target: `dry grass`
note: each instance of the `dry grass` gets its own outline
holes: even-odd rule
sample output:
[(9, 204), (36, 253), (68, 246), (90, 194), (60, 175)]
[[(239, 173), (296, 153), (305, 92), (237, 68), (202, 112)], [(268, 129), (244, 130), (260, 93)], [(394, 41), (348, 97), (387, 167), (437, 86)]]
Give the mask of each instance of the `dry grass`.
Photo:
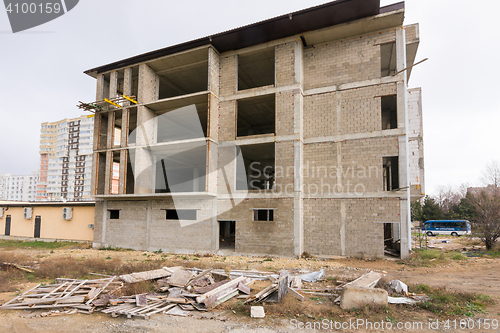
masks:
[(140, 282), (131, 284), (126, 284), (125, 287), (119, 290), (119, 295), (122, 296), (130, 296), (147, 293), (155, 290), (154, 284), (150, 281), (144, 281)]
[(40, 263), (39, 267), (35, 269), (35, 275), (39, 278), (45, 279), (66, 278), (78, 278), (87, 274), (88, 272), (88, 267), (82, 262), (80, 262), (75, 259), (71, 257), (64, 257), (66, 258), (61, 258), (46, 260)]
[(31, 264), (31, 260), (28, 256), (10, 251), (0, 250), (0, 263), (12, 263), (22, 265), (29, 265)]

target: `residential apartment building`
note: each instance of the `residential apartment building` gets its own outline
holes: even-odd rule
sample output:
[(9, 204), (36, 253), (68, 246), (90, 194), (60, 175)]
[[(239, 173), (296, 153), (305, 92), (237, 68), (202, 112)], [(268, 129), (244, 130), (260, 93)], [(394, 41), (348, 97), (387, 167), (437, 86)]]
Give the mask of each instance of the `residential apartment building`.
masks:
[[(424, 176), (421, 89), (407, 89), (419, 42), (418, 24), (403, 26), (405, 10), (403, 2), (381, 8), (378, 0), (340, 0), (91, 69), (85, 73), (97, 79), (96, 102), (85, 105), (95, 112), (95, 124), (92, 187), (96, 200), (94, 245), (180, 252), (219, 252), (296, 256), (300, 255), (382, 257), (389, 251), (406, 258), (411, 247), (410, 220), (410, 201), (420, 199), (424, 192)], [(112, 186), (117, 168), (119, 187)]]
[(8, 173), (0, 174), (0, 200), (11, 201), (35, 201), (38, 177), (38, 171), (34, 171), (31, 175), (21, 175), (23, 176), (12, 175)]
[(57, 122), (47, 123), (42, 123), (40, 141), (40, 180), (38, 184), (36, 197), (36, 201), (88, 201), (92, 200), (90, 189), (91, 185), (94, 118), (87, 115), (72, 119), (65, 119)]

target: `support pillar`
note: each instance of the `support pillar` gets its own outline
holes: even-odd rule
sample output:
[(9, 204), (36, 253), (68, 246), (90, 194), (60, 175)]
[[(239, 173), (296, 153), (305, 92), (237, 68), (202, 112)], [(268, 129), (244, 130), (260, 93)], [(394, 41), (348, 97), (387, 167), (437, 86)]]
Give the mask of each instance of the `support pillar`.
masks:
[[(400, 203), (401, 225), (400, 229), (401, 241), (401, 259), (408, 259), (411, 248), (411, 220), (410, 197), (410, 180), (409, 157), (409, 146), (408, 135), (399, 136), (399, 175), (400, 187), (405, 192), (404, 196), (400, 197)], [(405, 71), (399, 74), (397, 86), (398, 129), (404, 129), (404, 133), (408, 133), (409, 123), (408, 119), (407, 86), (407, 73)], [(396, 71), (398, 72), (406, 68), (406, 42), (405, 29), (403, 27), (396, 29)]]

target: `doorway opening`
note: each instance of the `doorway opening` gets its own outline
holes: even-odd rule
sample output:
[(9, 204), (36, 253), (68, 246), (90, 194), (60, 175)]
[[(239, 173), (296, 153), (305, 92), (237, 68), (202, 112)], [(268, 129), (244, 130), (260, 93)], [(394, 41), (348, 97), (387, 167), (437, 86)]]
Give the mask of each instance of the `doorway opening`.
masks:
[(236, 225), (236, 221), (219, 221), (219, 249), (221, 250), (225, 249), (226, 250), (235, 250), (235, 237)]
[(399, 230), (400, 224), (398, 223), (384, 223), (384, 254), (389, 256), (396, 257), (400, 257), (400, 253), (401, 245), (399, 234), (400, 234)]

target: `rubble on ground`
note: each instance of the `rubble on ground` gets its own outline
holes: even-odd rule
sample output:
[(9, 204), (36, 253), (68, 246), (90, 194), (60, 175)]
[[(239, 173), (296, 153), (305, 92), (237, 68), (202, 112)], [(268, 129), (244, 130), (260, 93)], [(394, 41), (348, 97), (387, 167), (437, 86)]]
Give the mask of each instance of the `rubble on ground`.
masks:
[[(339, 303), (342, 309), (362, 308), (367, 305), (414, 304), (427, 300), (425, 295), (409, 294), (407, 285), (397, 279), (389, 283), (390, 296), (386, 290), (374, 288), (385, 274), (372, 271), (350, 282), (338, 281), (335, 287), (313, 288), (309, 284), (324, 280), (324, 270), (292, 276), (289, 270), (281, 270), (279, 274), (245, 270), (226, 271), (218, 269), (201, 269), (176, 266), (118, 276), (107, 276), (99, 279), (85, 280), (58, 278), (55, 284), (45, 285), (40, 284), (0, 306), (0, 309), (23, 310), (27, 311), (41, 309), (45, 311), (39, 314), (26, 313), (25, 318), (79, 313), (88, 314), (99, 312), (109, 314), (113, 317), (124, 316), (128, 318), (136, 317), (149, 319), (151, 315), (160, 313), (176, 316), (189, 316), (193, 311), (206, 312), (227, 301), (236, 297), (243, 300), (243, 304), (255, 304), (269, 302), (280, 302), (288, 295), (302, 301), (307, 297), (319, 296), (336, 298), (334, 302)], [(136, 295), (120, 296), (122, 288), (145, 281), (155, 281), (156, 291)], [(263, 308), (252, 306), (251, 317), (261, 318), (265, 316)], [(251, 287), (256, 281), (269, 285), (258, 291)]]

